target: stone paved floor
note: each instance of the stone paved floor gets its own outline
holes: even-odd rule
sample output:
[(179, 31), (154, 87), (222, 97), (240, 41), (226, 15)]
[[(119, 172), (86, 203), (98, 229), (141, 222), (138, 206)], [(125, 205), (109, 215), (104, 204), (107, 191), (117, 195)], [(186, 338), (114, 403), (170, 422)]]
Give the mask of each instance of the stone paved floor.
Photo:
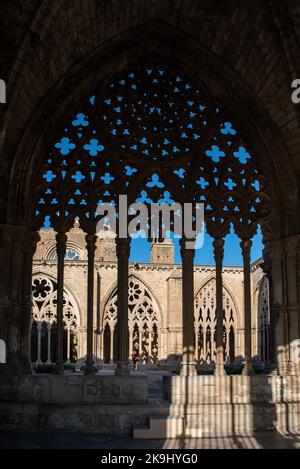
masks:
[(300, 435), (288, 435), (284, 436), (274, 432), (256, 434), (254, 437), (212, 438), (181, 440), (172, 439), (168, 440), (134, 440), (127, 436), (69, 433), (34, 433), (0, 432), (0, 449), (162, 449), (229, 449), (258, 449), (262, 448), (269, 449), (300, 449)]

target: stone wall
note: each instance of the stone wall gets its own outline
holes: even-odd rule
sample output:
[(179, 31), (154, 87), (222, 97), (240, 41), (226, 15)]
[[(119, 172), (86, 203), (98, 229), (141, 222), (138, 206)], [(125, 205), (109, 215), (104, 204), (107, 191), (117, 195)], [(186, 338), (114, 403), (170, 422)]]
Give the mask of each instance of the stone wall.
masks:
[(147, 376), (125, 376), (97, 375), (88, 377), (83, 375), (70, 375), (32, 374), (34, 375), (11, 376), (1, 379), (0, 392), (0, 401), (9, 401), (14, 400), (25, 404), (79, 404), (83, 405), (88, 404), (99, 404), (103, 405), (110, 404), (143, 404), (147, 402), (148, 396), (148, 380)]
[[(132, 398), (138, 394), (135, 390), (130, 403), (120, 402), (125, 395), (128, 399), (127, 388), (129, 381), (122, 387), (122, 392), (106, 398), (105, 393), (95, 394), (95, 389), (99, 389), (103, 377), (97, 377), (97, 385), (93, 378), (78, 377), (65, 377), (60, 381), (55, 377), (35, 376), (34, 390), (30, 390), (32, 383), (31, 377), (21, 381), (19, 389), (19, 402), (13, 402), (15, 396), (7, 394), (4, 403), (3, 392), (0, 401), (0, 430), (47, 431), (76, 431), (110, 433), (114, 432), (131, 434), (135, 427), (142, 426), (144, 435), (139, 437), (158, 438), (160, 428), (170, 429), (162, 433), (174, 437), (182, 437), (190, 435), (207, 436), (237, 436), (250, 435), (257, 431), (275, 431), (287, 433), (300, 433), (300, 376), (273, 376), (227, 376), (223, 377), (203, 376), (185, 378), (178, 376), (164, 378), (164, 390), (167, 400), (153, 399), (143, 402)], [(141, 393), (146, 392), (145, 381), (137, 381), (135, 376), (126, 379), (131, 380)], [(115, 390), (121, 384), (116, 377), (110, 377), (112, 381), (105, 381), (107, 392), (113, 384)], [(78, 386), (79, 391), (72, 391), (70, 396), (65, 394), (70, 388)], [(152, 435), (151, 426), (156, 429)], [(145, 430), (150, 422), (150, 430)], [(151, 424), (153, 418), (156, 425)], [(78, 401), (79, 395), (83, 402)], [(116, 397), (116, 402), (111, 401)]]
[(200, 430), (203, 436), (248, 435), (256, 431), (262, 431), (275, 430), (283, 432), (300, 432), (300, 376), (258, 375), (256, 376), (194, 376), (190, 377), (174, 376), (164, 376), (164, 398), (171, 403), (169, 411), (169, 417), (183, 417), (187, 428)]

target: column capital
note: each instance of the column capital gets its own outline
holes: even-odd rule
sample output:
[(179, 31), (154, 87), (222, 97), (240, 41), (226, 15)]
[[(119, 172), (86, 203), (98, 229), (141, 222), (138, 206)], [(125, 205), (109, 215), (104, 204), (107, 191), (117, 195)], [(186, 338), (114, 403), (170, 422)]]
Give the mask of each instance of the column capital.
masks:
[(242, 250), (242, 254), (244, 259), (249, 259), (250, 257), (250, 253), (252, 244), (252, 240), (250, 239), (242, 239), (240, 243), (240, 246)]
[(86, 234), (85, 238), (86, 240), (86, 247), (88, 251), (88, 253), (93, 254), (94, 254), (95, 250), (96, 250), (96, 246), (97, 236), (94, 234), (89, 233), (91, 234)]
[(194, 247), (195, 243), (195, 240), (189, 239), (182, 237), (180, 240), (180, 250), (182, 258), (188, 260), (188, 259), (192, 260), (194, 259), (195, 251)]
[(55, 237), (56, 238), (57, 248), (58, 249), (65, 249), (66, 247), (67, 241), (67, 237), (66, 233), (62, 232), (58, 232)]
[(224, 246), (225, 242), (223, 238), (217, 238), (213, 240), (213, 242), (214, 254), (216, 262), (221, 261), (223, 260), (224, 252)]
[(127, 255), (129, 258), (130, 250), (131, 238), (129, 237), (125, 238), (121, 238), (117, 237), (115, 240), (116, 244), (116, 248), (117, 256), (123, 256)]

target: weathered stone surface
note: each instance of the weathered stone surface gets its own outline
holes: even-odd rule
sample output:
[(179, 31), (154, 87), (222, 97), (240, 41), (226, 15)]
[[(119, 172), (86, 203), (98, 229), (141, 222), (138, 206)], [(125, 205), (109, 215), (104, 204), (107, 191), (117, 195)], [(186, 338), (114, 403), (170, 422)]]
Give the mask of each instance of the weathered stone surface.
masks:
[[(135, 404), (146, 403), (148, 398), (148, 381), (147, 376), (140, 375), (138, 376), (100, 376), (88, 377), (79, 375), (71, 377), (67, 375), (45, 375), (20, 376), (17, 380), (17, 394), (16, 401), (26, 403), (55, 404), (110, 404), (114, 403), (127, 404)], [(0, 397), (1, 401), (12, 401), (10, 393), (11, 386), (2, 382), (0, 386)]]
[(98, 404), (90, 405), (59, 405), (51, 404), (43, 405), (21, 404), (0, 403), (0, 430), (10, 430), (14, 429), (34, 431), (73, 431), (111, 433), (115, 432), (124, 433), (132, 433), (133, 426), (147, 423), (149, 414), (154, 414), (159, 415), (160, 411), (159, 407), (154, 404), (136, 405), (102, 405)]

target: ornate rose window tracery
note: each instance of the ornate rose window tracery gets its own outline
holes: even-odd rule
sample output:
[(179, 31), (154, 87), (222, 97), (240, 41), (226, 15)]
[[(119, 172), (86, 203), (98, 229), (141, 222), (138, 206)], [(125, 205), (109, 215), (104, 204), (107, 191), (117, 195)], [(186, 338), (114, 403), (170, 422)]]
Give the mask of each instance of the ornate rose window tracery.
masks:
[(40, 170), (34, 205), (33, 219), (35, 228), (52, 225), (59, 232), (72, 227), (75, 217), (79, 217), (81, 228), (91, 231), (98, 219), (96, 214), (97, 206), (105, 202), (118, 207), (118, 194), (128, 194), (129, 202), (138, 201), (149, 205), (153, 202), (165, 203), (184, 202), (203, 202), (208, 232), (214, 237), (222, 237), (229, 233), (231, 223), (240, 237), (249, 238), (255, 234), (258, 222), (266, 229), (270, 229), (271, 205), (266, 178), (259, 171), (254, 153), (220, 104), (207, 97), (202, 88), (197, 86), (180, 71), (169, 65), (153, 63), (131, 65), (113, 77), (66, 120), (65, 128), (58, 134)]

